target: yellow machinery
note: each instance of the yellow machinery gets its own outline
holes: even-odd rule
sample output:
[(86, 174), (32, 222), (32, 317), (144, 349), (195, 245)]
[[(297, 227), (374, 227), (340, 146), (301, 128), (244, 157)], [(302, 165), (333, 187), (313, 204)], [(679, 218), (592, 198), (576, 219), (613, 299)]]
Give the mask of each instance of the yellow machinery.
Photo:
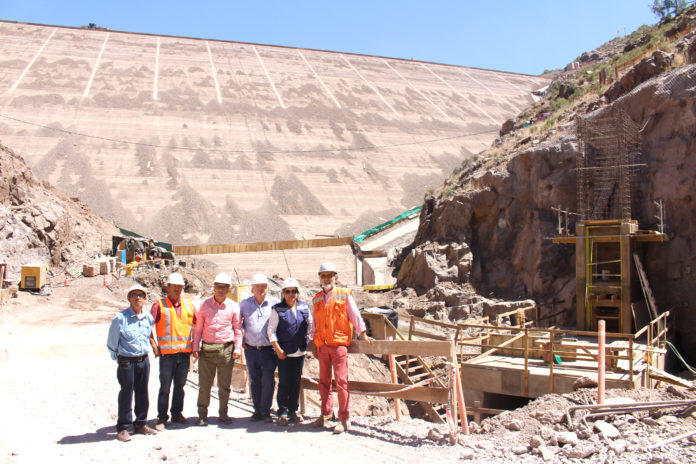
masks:
[(46, 283), (46, 274), (47, 268), (46, 264), (36, 263), (38, 264), (29, 264), (22, 266), (21, 273), (20, 288), (24, 290), (40, 290)]
[(229, 298), (239, 303), (244, 299), (249, 297), (251, 295), (250, 290), (250, 286), (247, 284), (233, 284), (230, 288), (228, 295)]

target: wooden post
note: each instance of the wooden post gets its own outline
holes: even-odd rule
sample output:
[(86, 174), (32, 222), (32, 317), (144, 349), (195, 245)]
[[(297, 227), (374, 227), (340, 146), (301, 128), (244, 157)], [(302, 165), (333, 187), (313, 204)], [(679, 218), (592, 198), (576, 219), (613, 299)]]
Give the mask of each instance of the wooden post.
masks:
[(555, 336), (554, 329), (551, 329), (550, 334), (549, 349), (550, 353), (549, 358), (550, 362), (549, 373), (549, 393), (553, 393), (554, 389), (553, 373), (554, 361), (554, 342)]
[(524, 345), (523, 344), (524, 350), (524, 396), (529, 398), (529, 379), (528, 356), (528, 349), (529, 341), (528, 330), (529, 329), (525, 328), (524, 337), (523, 339)]
[(307, 414), (306, 413), (306, 391), (302, 385), (300, 384), (300, 413), (303, 415)]
[(453, 410), (453, 418), (456, 426), (458, 423), (458, 419), (457, 415), (461, 416), (462, 426), (462, 433), (468, 436), (469, 432), (468, 421), (467, 417), (460, 371), (459, 370), (457, 355), (457, 349), (455, 340), (450, 336), (450, 357), (452, 364), (453, 362), (455, 381), (453, 387), (455, 390), (453, 397), (454, 403), (452, 406)]
[(250, 379), (248, 374), (248, 370), (246, 365), (245, 354), (244, 350), (242, 350), (240, 360), (241, 362), (244, 366), (243, 374), (244, 394), (250, 395)]
[(606, 324), (604, 320), (599, 320), (598, 323), (598, 395), (597, 404), (604, 404), (605, 380), (605, 335), (606, 331), (605, 328)]
[(478, 424), (480, 424), (481, 420), (481, 414), (480, 410), (481, 406), (481, 402), (477, 400), (475, 401), (474, 402), (474, 421)]
[(633, 359), (633, 337), (632, 335), (629, 339), (629, 351), (628, 349), (629, 357), (629, 389), (634, 389), (634, 381), (633, 366), (634, 368)]
[[(398, 383), (397, 379), (397, 375), (394, 356), (393, 354), (389, 354), (388, 357), (390, 369), (391, 376), (391, 380), (394, 385)], [(395, 418), (397, 421), (400, 420), (400, 401), (398, 398), (394, 398)], [(389, 340), (393, 340), (392, 335), (387, 338)]]

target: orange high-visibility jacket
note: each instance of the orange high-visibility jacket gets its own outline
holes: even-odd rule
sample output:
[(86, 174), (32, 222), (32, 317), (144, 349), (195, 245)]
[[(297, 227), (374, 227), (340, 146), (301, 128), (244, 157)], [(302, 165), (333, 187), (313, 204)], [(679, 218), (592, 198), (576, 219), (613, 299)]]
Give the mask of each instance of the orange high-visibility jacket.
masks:
[(352, 339), (353, 326), (350, 321), (347, 314), (347, 306), (348, 298), (351, 294), (351, 290), (344, 288), (334, 288), (333, 294), (328, 301), (328, 306), (324, 301), (324, 292), (317, 293), (313, 299), (315, 332), (314, 337), (314, 345), (318, 349), (325, 344), (331, 346), (349, 346)]
[(157, 342), (162, 354), (172, 354), (180, 352), (188, 353), (192, 351), (192, 342), (191, 337), (193, 324), (194, 310), (193, 304), (189, 300), (181, 298), (181, 317), (178, 318), (173, 303), (167, 298), (157, 300), (160, 306), (161, 314), (159, 321), (156, 325)]

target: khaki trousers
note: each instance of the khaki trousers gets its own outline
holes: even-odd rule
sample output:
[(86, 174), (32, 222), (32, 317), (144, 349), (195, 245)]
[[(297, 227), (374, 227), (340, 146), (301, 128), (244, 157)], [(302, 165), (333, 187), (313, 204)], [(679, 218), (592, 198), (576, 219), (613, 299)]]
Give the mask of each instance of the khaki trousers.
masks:
[(219, 417), (226, 417), (228, 410), (228, 404), (231, 388), (231, 382), (234, 363), (232, 356), (234, 349), (234, 344), (225, 347), (223, 353), (206, 353), (201, 348), (198, 368), (199, 372), (199, 393), (197, 403), (199, 417), (206, 418), (208, 413), (208, 408), (210, 404), (210, 395), (213, 381), (217, 372), (217, 380), (219, 403)]

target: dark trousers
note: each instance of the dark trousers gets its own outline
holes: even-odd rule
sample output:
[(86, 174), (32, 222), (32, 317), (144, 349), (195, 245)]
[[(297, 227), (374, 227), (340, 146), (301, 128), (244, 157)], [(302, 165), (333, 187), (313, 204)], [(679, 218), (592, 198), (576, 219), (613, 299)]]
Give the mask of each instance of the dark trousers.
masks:
[(185, 391), (184, 393), (184, 387), (186, 383), (189, 369), (190, 359), (190, 353), (162, 354), (159, 359), (159, 372), (160, 386), (157, 405), (158, 409), (158, 418), (164, 421), (170, 419), (167, 413), (169, 406), (169, 395), (173, 381), (173, 390), (171, 406), (171, 411), (172, 417), (182, 416)]
[[(132, 424), (137, 429), (146, 424), (148, 410), (149, 406), (148, 391), (148, 386), (150, 367), (149, 357), (146, 357), (138, 362), (128, 358), (119, 357), (118, 361), (117, 378), (121, 388), (118, 397), (118, 410), (117, 431), (128, 429)], [(132, 408), (133, 396), (135, 397), (135, 422), (133, 422), (133, 410)]]
[(248, 373), (251, 385), (251, 394), (255, 413), (262, 415), (269, 415), (272, 403), (275, 386), (275, 378), (274, 374), (276, 367), (277, 360), (274, 349), (271, 346), (266, 348), (258, 349), (253, 348), (245, 350), (245, 355)]
[(301, 378), (305, 357), (300, 355), (299, 357), (287, 357), (284, 359), (278, 359), (278, 375), (279, 379), (277, 396), (278, 410), (278, 416), (292, 414), (297, 412), (299, 405), (299, 399)]

